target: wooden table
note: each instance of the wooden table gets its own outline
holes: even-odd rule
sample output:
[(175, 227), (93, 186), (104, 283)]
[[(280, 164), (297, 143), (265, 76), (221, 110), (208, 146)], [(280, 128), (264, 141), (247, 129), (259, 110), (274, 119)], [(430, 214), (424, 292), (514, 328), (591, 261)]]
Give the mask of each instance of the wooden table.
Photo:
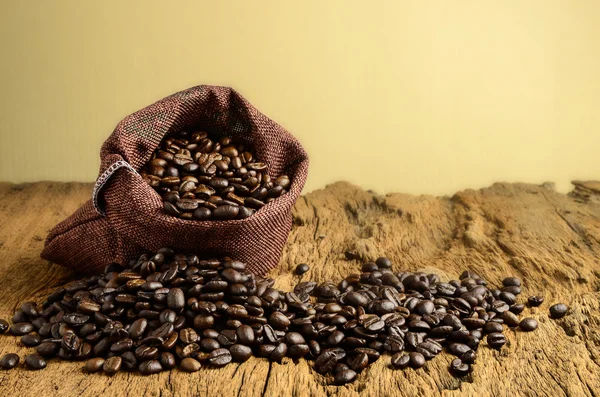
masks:
[[(45, 371), (31, 372), (21, 368), (0, 372), (0, 396), (96, 396), (100, 394), (126, 396), (264, 395), (268, 396), (385, 395), (560, 396), (600, 396), (600, 199), (600, 183), (579, 181), (571, 195), (556, 194), (551, 185), (510, 184), (500, 183), (482, 190), (466, 190), (449, 197), (417, 196), (402, 194), (378, 195), (341, 182), (299, 198), (294, 213), (294, 226), (278, 269), (272, 272), (277, 288), (288, 289), (299, 281), (291, 270), (300, 262), (310, 263), (311, 270), (304, 276), (318, 281), (337, 280), (350, 273), (359, 271), (361, 261), (345, 259), (345, 250), (353, 250), (367, 260), (385, 254), (393, 260), (395, 270), (420, 270), (436, 272), (447, 279), (456, 278), (463, 269), (474, 270), (494, 285), (509, 274), (526, 280), (521, 300), (540, 292), (547, 299), (540, 308), (526, 309), (524, 313), (539, 320), (539, 330), (532, 333), (506, 331), (510, 343), (498, 352), (481, 345), (473, 374), (465, 382), (454, 378), (446, 370), (452, 357), (444, 353), (419, 370), (394, 371), (389, 368), (389, 356), (385, 356), (360, 375), (355, 383), (344, 387), (330, 386), (330, 380), (315, 373), (311, 363), (301, 360), (296, 364), (286, 358), (281, 365), (254, 358), (240, 365), (233, 364), (221, 369), (205, 369), (193, 374), (171, 371), (147, 377), (126, 373), (113, 376), (84, 374), (81, 363), (51, 361)], [(71, 213), (90, 197), (91, 184), (43, 182), (23, 185), (0, 184), (0, 318), (10, 318), (14, 309), (22, 302), (32, 298), (41, 301), (51, 290), (76, 278), (72, 272), (40, 259), (43, 242), (50, 228)], [(13, 336), (0, 336), (0, 353), (17, 352), (22, 358), (27, 351)], [(548, 319), (548, 306), (559, 301), (567, 303), (571, 310), (564, 319), (556, 321)]]

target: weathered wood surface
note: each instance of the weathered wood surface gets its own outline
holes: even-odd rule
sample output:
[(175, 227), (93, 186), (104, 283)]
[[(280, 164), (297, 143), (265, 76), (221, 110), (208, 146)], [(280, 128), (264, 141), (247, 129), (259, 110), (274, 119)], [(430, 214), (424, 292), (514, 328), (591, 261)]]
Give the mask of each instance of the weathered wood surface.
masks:
[[(83, 374), (82, 364), (52, 361), (45, 371), (31, 372), (21, 368), (10, 371), (0, 371), (0, 396), (95, 396), (99, 395), (168, 396), (224, 395), (249, 396), (399, 395), (546, 396), (593, 396), (600, 395), (600, 231), (600, 203), (592, 196), (600, 194), (599, 183), (580, 182), (570, 195), (556, 194), (551, 185), (497, 184), (485, 189), (463, 191), (450, 198), (396, 194), (379, 196), (346, 183), (338, 183), (302, 197), (294, 209), (295, 222), (279, 268), (272, 272), (279, 288), (288, 289), (299, 280), (291, 271), (296, 264), (306, 261), (312, 268), (304, 277), (319, 280), (340, 280), (343, 276), (359, 270), (359, 261), (347, 261), (343, 253), (350, 248), (369, 260), (386, 253), (393, 261), (395, 270), (416, 270), (435, 271), (447, 278), (456, 278), (463, 269), (473, 269), (492, 283), (499, 283), (505, 275), (516, 275), (526, 280), (522, 299), (531, 294), (542, 293), (547, 301), (541, 308), (528, 309), (523, 313), (538, 318), (541, 327), (534, 333), (507, 332), (509, 344), (499, 352), (489, 349), (482, 343), (472, 377), (461, 382), (448, 374), (449, 355), (442, 354), (419, 370), (394, 371), (388, 368), (390, 357), (386, 356), (360, 375), (354, 384), (342, 387), (330, 386), (328, 379), (315, 373), (310, 364), (302, 360), (296, 364), (287, 359), (281, 364), (271, 364), (262, 359), (252, 359), (240, 365), (233, 364), (221, 369), (204, 369), (194, 375), (173, 371), (146, 377), (122, 372), (113, 377)], [(0, 184), (0, 318), (9, 318), (20, 302), (33, 298), (41, 301), (51, 290), (77, 277), (73, 273), (39, 258), (45, 236), (50, 228), (90, 197), (91, 184), (37, 183), (28, 185)], [(546, 312), (551, 302), (563, 301), (571, 306), (568, 316), (559, 321), (549, 320)], [(29, 350), (19, 345), (13, 336), (1, 336), (0, 353), (17, 352), (22, 356)]]

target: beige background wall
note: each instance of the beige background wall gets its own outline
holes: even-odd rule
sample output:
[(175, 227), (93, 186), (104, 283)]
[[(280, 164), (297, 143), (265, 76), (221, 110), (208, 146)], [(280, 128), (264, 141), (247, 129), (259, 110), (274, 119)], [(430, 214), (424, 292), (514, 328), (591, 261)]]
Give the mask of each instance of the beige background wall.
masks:
[(306, 192), (342, 178), (381, 192), (451, 194), (460, 188), (481, 187), (496, 181), (557, 182), (559, 190), (568, 190), (570, 178), (600, 178), (600, 1), (558, 1), (244, 1), (14, 1), (0, 0), (0, 179), (18, 182), (42, 179), (92, 181), (97, 174), (99, 146), (122, 117), (173, 92), (202, 83), (234, 86), (261, 110), (296, 134), (311, 155), (311, 170)]

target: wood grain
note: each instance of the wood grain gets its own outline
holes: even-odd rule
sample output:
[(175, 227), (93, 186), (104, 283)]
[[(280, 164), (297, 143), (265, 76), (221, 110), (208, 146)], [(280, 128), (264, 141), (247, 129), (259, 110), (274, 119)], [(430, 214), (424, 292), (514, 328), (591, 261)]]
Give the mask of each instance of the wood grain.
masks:
[[(448, 374), (449, 355), (442, 354), (419, 370), (394, 371), (389, 368), (389, 356), (385, 356), (358, 377), (357, 383), (342, 387), (330, 386), (330, 379), (314, 373), (311, 363), (286, 359), (281, 365), (254, 358), (240, 365), (233, 364), (221, 369), (205, 369), (193, 374), (171, 371), (147, 377), (124, 373), (112, 376), (83, 374), (81, 363), (51, 361), (45, 371), (33, 372), (20, 369), (0, 372), (0, 396), (94, 396), (98, 395), (191, 396), (205, 395), (268, 396), (387, 396), (441, 395), (496, 396), (600, 396), (600, 208), (600, 185), (596, 182), (577, 182), (577, 188), (569, 195), (557, 194), (550, 185), (511, 184), (499, 183), (481, 190), (466, 190), (449, 197), (416, 196), (401, 194), (377, 195), (342, 181), (299, 198), (294, 211), (294, 226), (279, 266), (271, 275), (277, 279), (276, 287), (288, 289), (300, 280), (291, 271), (300, 262), (310, 263), (311, 269), (304, 277), (318, 280), (340, 280), (345, 275), (359, 270), (360, 260), (345, 260), (344, 252), (350, 248), (367, 260), (385, 254), (393, 260), (395, 270), (421, 270), (439, 273), (446, 279), (455, 278), (465, 269), (474, 270), (494, 285), (509, 274), (526, 279), (522, 299), (539, 292), (547, 298), (544, 306), (523, 312), (539, 320), (541, 327), (534, 333), (507, 332), (509, 344), (499, 352), (489, 349), (482, 342), (472, 376), (461, 382)], [(0, 318), (10, 318), (15, 307), (28, 298), (42, 300), (51, 290), (76, 278), (74, 273), (38, 258), (49, 228), (70, 214), (91, 196), (91, 184), (44, 182), (24, 185), (0, 184)], [(550, 304), (559, 301), (567, 303), (571, 309), (566, 318), (557, 321), (549, 320), (547, 313)], [(0, 353), (17, 352), (23, 357), (27, 350), (11, 336), (1, 336)]]

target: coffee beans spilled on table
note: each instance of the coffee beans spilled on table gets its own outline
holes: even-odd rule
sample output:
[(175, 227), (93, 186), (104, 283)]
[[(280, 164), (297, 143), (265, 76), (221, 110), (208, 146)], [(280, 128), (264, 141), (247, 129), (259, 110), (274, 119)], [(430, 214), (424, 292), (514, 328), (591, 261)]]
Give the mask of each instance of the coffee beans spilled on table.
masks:
[[(506, 328), (534, 331), (538, 322), (531, 318), (520, 319), (518, 315), (525, 307), (516, 300), (521, 291), (521, 280), (507, 277), (500, 288), (490, 288), (485, 280), (470, 271), (463, 272), (457, 280), (442, 282), (436, 274), (392, 272), (390, 259), (382, 258), (363, 264), (361, 273), (351, 274), (339, 283), (303, 281), (287, 292), (275, 289), (273, 279), (259, 277), (247, 272), (243, 263), (227, 258), (220, 260), (203, 260), (194, 255), (183, 255), (165, 247), (154, 254), (144, 254), (124, 267), (113, 264), (106, 267), (105, 273), (71, 283), (54, 291), (40, 307), (34, 302), (25, 302), (14, 314), (11, 327), (6, 321), (0, 321), (0, 330), (20, 337), (26, 346), (35, 346), (35, 352), (24, 357), (24, 366), (31, 370), (43, 370), (54, 357), (65, 360), (86, 360), (84, 370), (112, 375), (121, 371), (136, 371), (146, 376), (177, 367), (184, 372), (196, 372), (205, 367), (221, 367), (233, 362), (243, 362), (254, 356), (280, 363), (284, 358), (314, 360), (313, 369), (339, 385), (351, 382), (386, 352), (391, 354), (391, 368), (420, 368), (444, 350), (454, 356), (449, 369), (454, 376), (463, 377), (472, 371), (480, 345), (499, 350), (507, 343)], [(11, 369), (18, 365), (21, 359), (15, 354), (6, 354), (0, 360), (0, 368)], [(551, 311), (555, 317), (564, 315), (567, 306), (554, 306)]]
[(235, 142), (229, 136), (214, 140), (204, 131), (181, 131), (165, 138), (141, 172), (143, 179), (161, 195), (164, 203), (164, 209), (167, 214), (184, 219), (209, 220), (227, 220), (247, 218), (268, 203), (286, 193), (291, 183), (288, 176), (282, 175), (274, 179), (267, 173), (267, 164), (261, 161), (243, 145)]

